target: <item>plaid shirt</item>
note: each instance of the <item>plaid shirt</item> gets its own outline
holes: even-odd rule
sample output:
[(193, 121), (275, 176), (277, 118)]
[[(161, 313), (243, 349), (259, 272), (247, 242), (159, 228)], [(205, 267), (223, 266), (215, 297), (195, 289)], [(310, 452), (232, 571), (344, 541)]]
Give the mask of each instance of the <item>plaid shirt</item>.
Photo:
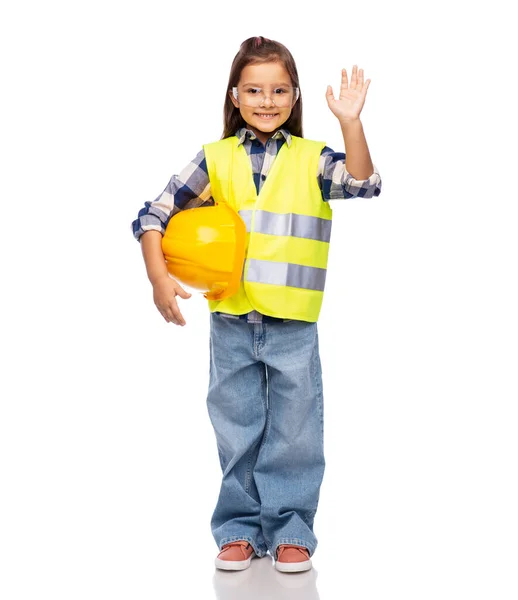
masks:
[[(196, 207), (214, 205), (203, 148), (180, 174), (172, 176), (164, 191), (153, 202), (147, 201), (132, 224), (133, 233), (137, 241), (146, 230), (158, 230), (163, 234), (170, 218), (180, 211)], [(354, 197), (363, 197), (368, 198), (379, 195), (381, 191), (381, 178), (374, 164), (374, 172), (367, 180), (355, 180), (345, 167), (345, 153), (335, 152), (327, 146), (322, 149), (318, 168), (317, 177), (323, 200), (346, 199)], [(242, 127), (235, 133), (251, 160), (254, 181), (258, 195), (278, 153), (284, 142), (291, 146), (291, 134), (285, 129), (280, 129), (263, 145), (251, 130)], [(251, 322), (274, 319), (254, 311), (239, 317)]]

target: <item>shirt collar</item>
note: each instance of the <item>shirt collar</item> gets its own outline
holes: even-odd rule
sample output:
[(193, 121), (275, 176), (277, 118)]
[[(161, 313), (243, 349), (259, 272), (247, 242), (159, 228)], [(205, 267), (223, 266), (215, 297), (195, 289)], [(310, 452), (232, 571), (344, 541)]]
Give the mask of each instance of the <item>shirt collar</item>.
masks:
[[(247, 137), (252, 141), (256, 139), (257, 136), (249, 129), (245, 127), (241, 127), (235, 134), (238, 139), (238, 146), (244, 143)], [(281, 128), (275, 132), (271, 139), (279, 139), (284, 136), (288, 147), (290, 147), (292, 139), (290, 132), (286, 129)]]

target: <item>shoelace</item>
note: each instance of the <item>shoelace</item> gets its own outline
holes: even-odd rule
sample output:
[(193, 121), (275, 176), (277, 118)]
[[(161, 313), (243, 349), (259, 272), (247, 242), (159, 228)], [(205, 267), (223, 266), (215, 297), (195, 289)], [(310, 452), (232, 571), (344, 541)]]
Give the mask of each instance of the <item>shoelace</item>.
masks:
[(225, 544), (225, 546), (222, 550), (222, 552), (227, 549), (233, 546), (237, 546), (242, 548), (244, 558), (245, 557), (246, 557), (244, 550), (246, 550), (250, 547), (250, 543), (243, 541), (236, 541), (238, 542), (234, 542), (227, 544)]
[(301, 553), (302, 553), (305, 559), (305, 560), (309, 560), (309, 553), (306, 549), (299, 546), (291, 545), (281, 545), (278, 550), (277, 555), (277, 559), (280, 559), (281, 556), (284, 551), (284, 550), (293, 548), (297, 550)]

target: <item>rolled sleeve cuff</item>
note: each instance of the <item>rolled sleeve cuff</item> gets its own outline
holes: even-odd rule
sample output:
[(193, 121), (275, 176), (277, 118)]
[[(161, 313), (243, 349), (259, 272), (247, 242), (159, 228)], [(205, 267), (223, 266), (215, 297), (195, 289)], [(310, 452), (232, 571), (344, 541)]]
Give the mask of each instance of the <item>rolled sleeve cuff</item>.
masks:
[(161, 221), (156, 217), (152, 215), (146, 215), (139, 218), (137, 223), (133, 223), (133, 233), (135, 238), (139, 241), (141, 236), (147, 231), (154, 230), (159, 231), (163, 236), (165, 232), (165, 228)]
[(344, 169), (343, 178), (343, 182), (341, 186), (341, 193), (339, 192), (340, 188), (332, 190), (328, 199), (338, 199), (358, 197), (365, 198), (369, 198), (380, 195), (381, 189), (381, 178), (378, 170), (374, 164), (373, 165), (374, 172), (367, 179), (361, 180), (356, 179), (348, 172)]

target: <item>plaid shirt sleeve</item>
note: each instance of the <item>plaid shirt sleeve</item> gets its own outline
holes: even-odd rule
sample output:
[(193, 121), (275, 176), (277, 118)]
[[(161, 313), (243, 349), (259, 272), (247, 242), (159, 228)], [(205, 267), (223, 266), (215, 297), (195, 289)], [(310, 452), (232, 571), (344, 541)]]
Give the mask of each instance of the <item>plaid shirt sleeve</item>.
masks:
[(164, 191), (153, 201), (147, 201), (132, 224), (133, 235), (138, 241), (144, 232), (151, 230), (160, 231), (163, 235), (170, 218), (181, 210), (202, 206), (209, 206), (214, 204), (211, 192), (204, 151), (202, 149), (191, 162), (177, 175), (172, 176)]
[(330, 148), (326, 146), (322, 151), (319, 164), (318, 173), (318, 180), (324, 200), (345, 199), (356, 197), (370, 198), (379, 195), (381, 191), (381, 179), (378, 170), (374, 164), (374, 172), (367, 180), (357, 180), (345, 169), (345, 153), (341, 152), (335, 152)]

